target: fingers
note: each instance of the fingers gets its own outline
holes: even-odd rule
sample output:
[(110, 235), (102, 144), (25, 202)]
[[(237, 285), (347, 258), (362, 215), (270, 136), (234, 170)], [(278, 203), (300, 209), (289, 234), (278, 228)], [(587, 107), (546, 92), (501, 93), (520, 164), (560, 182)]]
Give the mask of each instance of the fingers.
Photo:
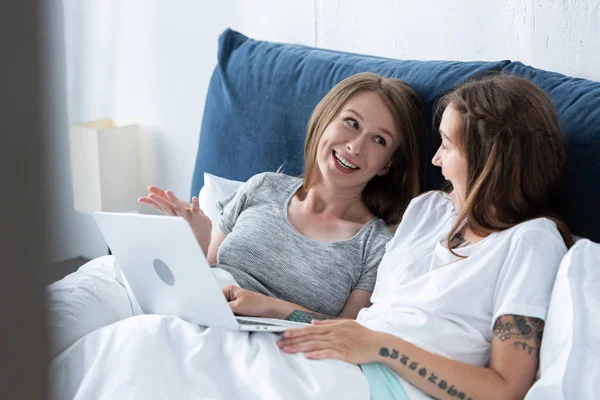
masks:
[(175, 196), (173, 192), (169, 190), (168, 189), (165, 193), (167, 197), (167, 198), (170, 202), (170, 204), (176, 214), (177, 215), (181, 215), (185, 213), (186, 209), (180, 204), (179, 199)]
[[(323, 343), (331, 342), (332, 338), (330, 330), (325, 327), (308, 326), (310, 327), (295, 329), (290, 329), (283, 332), (283, 338), (277, 342), (279, 348), (285, 351), (291, 349), (295, 352), (300, 351), (306, 351), (310, 350), (303, 347), (296, 347), (305, 345), (308, 343), (318, 342)], [(296, 351), (295, 349), (301, 349)]]
[(194, 213), (200, 209), (199, 205), (199, 201), (197, 197), (195, 195), (192, 199), (192, 204), (191, 208)]
[(315, 325), (327, 325), (336, 324), (340, 322), (342, 322), (341, 321), (333, 319), (328, 319), (330, 320), (312, 320), (312, 324)]
[(167, 190), (166, 192), (167, 198), (171, 201), (173, 208), (181, 213), (182, 213), (191, 209), (191, 203), (188, 202), (178, 198), (171, 190)]
[(234, 290), (238, 288), (237, 287), (233, 285), (226, 285), (222, 287), (222, 291), (225, 296), (229, 302), (230, 301), (235, 300), (236, 296), (236, 291)]
[(141, 197), (136, 200), (140, 203), (148, 204), (149, 205), (153, 207), (159, 211), (163, 211), (162, 210), (158, 204), (157, 204), (151, 199), (147, 197)]
[(177, 215), (175, 211), (172, 206), (171, 202), (164, 198), (154, 193), (150, 193), (148, 197), (158, 205), (163, 213), (163, 214), (171, 216), (175, 216)]
[(289, 339), (296, 338), (313, 335), (318, 334), (325, 334), (330, 332), (330, 327), (324, 326), (312, 325), (307, 327), (292, 329), (284, 331), (283, 335), (285, 339)]
[(239, 303), (239, 299), (237, 299), (236, 292), (237, 287), (233, 285), (226, 285), (221, 288), (224, 295), (233, 313), (236, 314), (238, 309)]
[(151, 185), (147, 187), (147, 191), (148, 189), (149, 193), (153, 193), (165, 198), (167, 197), (165, 191), (158, 187), (153, 185)]
[(343, 360), (342, 355), (340, 352), (332, 349), (322, 349), (324, 350), (319, 350), (308, 352), (305, 353), (305, 357), (308, 359), (314, 360), (335, 359)]
[(332, 342), (332, 337), (328, 334), (316, 334), (314, 335), (305, 336), (289, 339), (285, 338), (281, 339), (277, 342), (278, 347), (282, 349), (288, 347), (294, 346), (314, 341), (328, 342)]
[(138, 202), (150, 205), (159, 211), (166, 215), (173, 216), (182, 216), (188, 219), (190, 212), (201, 212), (198, 199), (195, 195), (192, 199), (192, 203), (180, 199), (170, 190), (165, 191), (156, 186), (151, 185), (147, 188), (149, 192), (148, 197), (142, 197), (138, 198)]
[(324, 350), (332, 350), (332, 346), (333, 344), (327, 341), (319, 340), (312, 340), (307, 342), (292, 344), (285, 344), (280, 347), (284, 352), (289, 353), (307, 353)]
[(235, 315), (239, 315), (239, 308), (238, 310), (239, 304), (239, 300), (232, 300), (234, 301), (229, 301), (228, 304), (230, 307), (230, 308), (234, 314)]
[(141, 203), (150, 204), (148, 205), (152, 205), (155, 203), (152, 200), (147, 197), (139, 197), (137, 201)]

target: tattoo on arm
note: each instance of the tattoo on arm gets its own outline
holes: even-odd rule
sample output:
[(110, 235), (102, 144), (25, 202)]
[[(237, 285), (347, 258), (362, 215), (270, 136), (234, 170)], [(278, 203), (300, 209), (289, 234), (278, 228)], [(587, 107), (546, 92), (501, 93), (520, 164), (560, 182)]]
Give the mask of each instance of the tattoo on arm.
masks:
[(320, 320), (335, 319), (337, 318), (313, 312), (308, 312), (297, 310), (295, 310), (285, 317), (285, 320), (293, 321), (295, 322), (310, 323), (314, 320)]
[(503, 315), (498, 318), (495, 323), (493, 329), (493, 335), (503, 342), (512, 339), (514, 340), (513, 345), (526, 351), (531, 355), (539, 356), (539, 352), (543, 335), (544, 321), (538, 318), (515, 315)]
[(411, 360), (408, 355), (399, 353), (396, 349), (389, 349), (386, 347), (381, 347), (379, 351), (379, 356), (385, 358), (398, 359), (398, 362), (408, 369), (418, 375), (421, 379), (434, 386), (439, 390), (445, 391), (449, 395), (461, 400), (473, 400), (467, 394), (445, 380), (436, 375), (433, 371), (415, 360)]

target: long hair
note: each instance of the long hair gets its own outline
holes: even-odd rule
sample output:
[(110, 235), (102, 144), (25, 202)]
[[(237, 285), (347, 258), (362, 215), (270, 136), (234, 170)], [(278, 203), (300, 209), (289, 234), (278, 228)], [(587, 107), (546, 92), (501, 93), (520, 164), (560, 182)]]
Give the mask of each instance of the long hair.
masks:
[(377, 175), (368, 182), (362, 193), (362, 199), (371, 213), (382, 219), (389, 225), (398, 225), (410, 200), (420, 193), (419, 142), (422, 131), (422, 117), (420, 109), (421, 104), (420, 99), (416, 92), (402, 80), (394, 78), (384, 78), (372, 73), (359, 73), (343, 80), (333, 87), (319, 103), (313, 112), (308, 124), (304, 150), (305, 164), (303, 175), (303, 188), (308, 191), (311, 185), (311, 181), (316, 163), (317, 147), (324, 130), (339, 113), (346, 102), (357, 92), (370, 91), (377, 93), (385, 103), (394, 119), (399, 136), (400, 144), (392, 156), (389, 172), (382, 176)]
[(525, 221), (540, 217), (547, 217), (555, 222), (567, 246), (571, 247), (573, 239), (566, 225), (558, 216), (556, 199), (563, 188), (566, 164), (566, 153), (557, 115), (547, 95), (535, 84), (520, 77), (504, 74), (497, 74), (466, 82), (442, 98), (437, 105), (437, 115), (448, 106), (459, 112), (459, 119), (455, 130), (457, 143), (467, 160), (468, 172), (465, 203), (457, 221), (448, 235), (447, 244), (450, 249), (450, 240), (465, 220), (472, 231), (480, 236), (507, 229)]

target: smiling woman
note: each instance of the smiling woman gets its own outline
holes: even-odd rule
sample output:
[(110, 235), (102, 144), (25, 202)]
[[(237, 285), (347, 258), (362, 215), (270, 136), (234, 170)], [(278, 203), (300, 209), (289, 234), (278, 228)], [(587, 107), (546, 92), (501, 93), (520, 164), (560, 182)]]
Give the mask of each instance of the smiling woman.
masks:
[[(367, 163), (371, 169), (365, 175), (370, 178), (355, 178), (363, 185), (362, 196), (363, 202), (373, 214), (379, 216), (389, 224), (397, 224), (408, 203), (419, 191), (419, 143), (422, 127), (419, 108), (420, 101), (416, 93), (405, 83), (399, 79), (381, 78), (374, 74), (362, 73), (347, 78), (331, 90), (317, 106), (309, 122), (304, 152), (306, 165), (303, 176), (303, 185), (306, 191), (311, 186), (313, 179), (319, 180), (323, 177), (314, 169), (314, 165), (332, 156), (343, 158), (341, 171), (354, 166), (353, 161)], [(320, 147), (332, 147), (324, 155), (319, 153)], [(328, 143), (337, 140), (335, 147)], [(372, 156), (376, 156), (377, 163), (373, 163)], [(368, 157), (360, 152), (370, 152)]]
[(557, 268), (571, 241), (569, 232), (554, 215), (553, 194), (560, 189), (565, 165), (565, 151), (555, 111), (547, 96), (533, 83), (513, 76), (499, 75), (468, 82), (448, 94), (440, 104), (443, 114), (440, 126), (442, 143), (432, 161), (452, 184), (450, 195), (438, 192), (425, 193), (412, 201), (381, 262), (371, 307), (360, 312), (356, 321), (316, 321), (314, 326), (286, 331), (279, 347), (289, 353), (304, 352), (309, 359), (338, 359), (357, 364), (364, 364), (372, 395), (382, 389), (407, 394), (410, 399), (481, 399), (523, 398), (534, 381), (546, 314)]
[(319, 184), (320, 179), (341, 179), (335, 172), (330, 178), (328, 173), (329, 165), (333, 166), (339, 171), (347, 175), (354, 175), (351, 179), (345, 178), (348, 182), (338, 181), (343, 186), (362, 186), (374, 176), (384, 176), (389, 170), (391, 163), (391, 157), (398, 146), (399, 134), (393, 133), (398, 131), (385, 103), (377, 93), (364, 91), (357, 93), (349, 99), (337, 116), (330, 123), (324, 131), (319, 141), (316, 158), (318, 166), (307, 181), (314, 186)]
[(210, 262), (230, 273), (242, 288), (230, 287), (224, 290), (234, 312), (239, 315), (263, 317), (301, 319), (338, 317), (355, 318), (361, 308), (367, 307), (385, 245), (392, 235), (390, 228), (398, 224), (409, 201), (419, 192), (418, 144), (421, 128), (420, 100), (416, 93), (401, 80), (381, 77), (371, 73), (361, 73), (342, 80), (317, 105), (308, 124), (304, 153), (306, 163), (302, 178), (273, 173), (262, 173), (251, 178), (232, 196), (217, 204), (220, 215), (218, 229), (211, 230), (210, 220), (201, 212), (196, 197), (190, 203), (180, 200), (171, 192), (152, 187), (148, 196), (140, 199), (167, 215), (178, 215), (187, 218)]

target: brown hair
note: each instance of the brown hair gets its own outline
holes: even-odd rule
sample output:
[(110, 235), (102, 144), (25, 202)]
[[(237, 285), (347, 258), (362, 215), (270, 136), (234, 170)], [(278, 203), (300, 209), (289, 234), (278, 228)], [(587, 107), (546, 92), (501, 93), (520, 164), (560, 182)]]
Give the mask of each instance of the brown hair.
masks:
[(402, 80), (394, 78), (384, 78), (372, 73), (365, 72), (348, 77), (332, 88), (316, 107), (309, 120), (304, 150), (305, 164), (303, 176), (303, 188), (309, 190), (316, 162), (317, 147), (324, 130), (339, 113), (346, 102), (356, 93), (362, 91), (371, 91), (377, 93), (386, 104), (395, 121), (400, 143), (392, 156), (390, 170), (383, 176), (376, 175), (368, 183), (362, 193), (362, 198), (369, 211), (383, 220), (389, 225), (395, 225), (399, 223), (406, 208), (412, 198), (420, 193), (419, 179), (420, 175), (419, 166), (419, 142), (422, 131), (422, 118), (420, 108), (420, 99), (416, 92)]
[(528, 220), (540, 217), (547, 217), (555, 222), (567, 246), (571, 247), (573, 240), (566, 224), (556, 216), (558, 206), (554, 200), (558, 197), (563, 185), (566, 163), (566, 153), (557, 115), (547, 95), (535, 84), (520, 77), (504, 74), (487, 76), (466, 82), (442, 98), (437, 106), (437, 115), (447, 107), (452, 107), (460, 116), (455, 130), (457, 143), (467, 160), (468, 172), (465, 204), (456, 222), (447, 237), (447, 244), (450, 249), (450, 240), (465, 220), (474, 233), (481, 236), (506, 229)]

